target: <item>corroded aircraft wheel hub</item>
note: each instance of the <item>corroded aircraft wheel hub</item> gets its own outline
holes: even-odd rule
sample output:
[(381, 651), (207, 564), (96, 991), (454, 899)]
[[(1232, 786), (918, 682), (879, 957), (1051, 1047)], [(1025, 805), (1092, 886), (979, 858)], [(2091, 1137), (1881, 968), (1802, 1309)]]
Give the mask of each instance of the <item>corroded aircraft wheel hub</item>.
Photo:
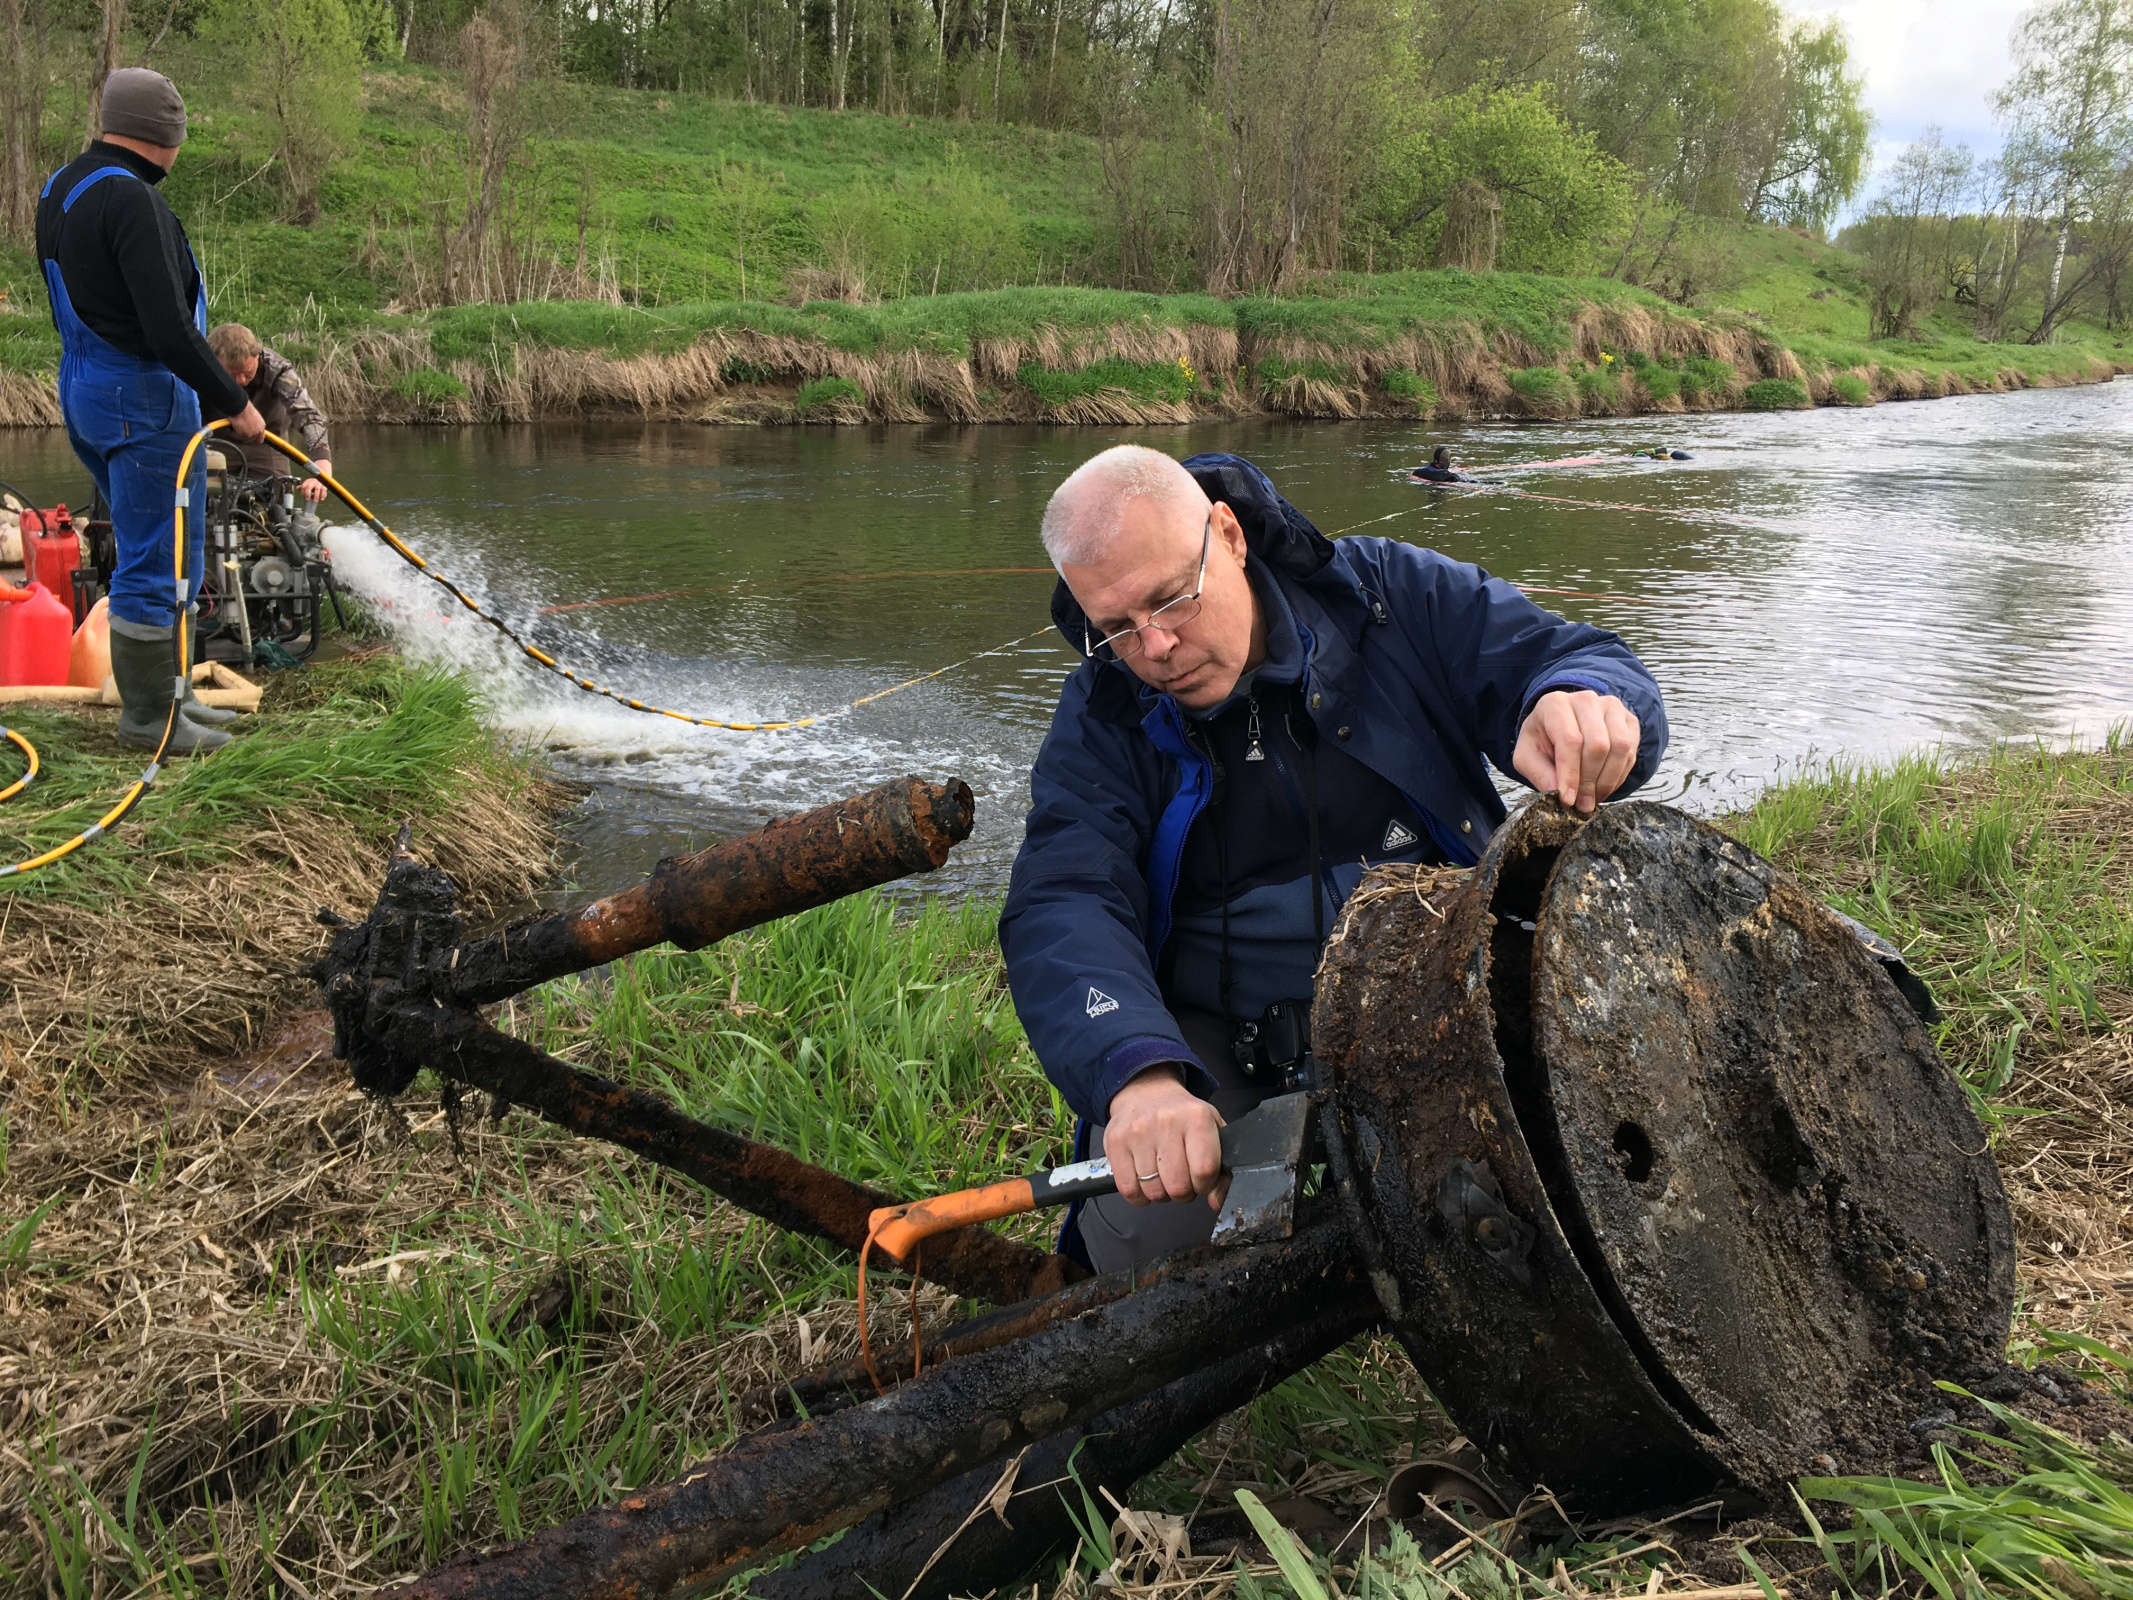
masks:
[(1976, 1373), (2004, 1347), (2014, 1296), (2012, 1219), (1997, 1170), (1966, 1096), (1888, 972), (1847, 925), (1754, 853), (1708, 825), (1657, 803), (1623, 803), (1581, 825), (1552, 805), (1530, 806), (1499, 832), (1476, 870), (1417, 883), (1381, 872), (1352, 897), (1321, 974), (1313, 1032), (1336, 1089), (1372, 1228), (1395, 1285), (1396, 1329), (1439, 1399), (1500, 1468), (1595, 1510), (1657, 1505), (1737, 1484), (1772, 1495), (1798, 1473), (1878, 1462), (1877, 1443), (1902, 1430), (1927, 1379)]

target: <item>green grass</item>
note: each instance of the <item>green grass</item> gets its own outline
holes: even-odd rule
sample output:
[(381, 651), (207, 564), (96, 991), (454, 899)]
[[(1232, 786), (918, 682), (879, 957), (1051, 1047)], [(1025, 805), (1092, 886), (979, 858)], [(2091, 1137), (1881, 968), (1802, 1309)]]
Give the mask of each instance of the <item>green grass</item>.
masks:
[[(91, 906), (131, 893), (154, 874), (210, 868), (240, 856), (258, 823), (280, 816), (294, 826), (324, 816), (356, 824), (369, 837), (387, 837), (399, 816), (434, 811), (474, 786), (514, 784), (519, 773), (481, 722), (481, 704), (463, 679), (442, 672), (411, 670), (387, 654), (271, 680), (266, 714), (239, 725), (242, 736), (210, 759), (169, 762), (115, 839), (89, 845), (59, 865), (9, 880), (6, 895), (16, 907), (50, 899)], [(139, 774), (149, 754), (116, 745), (110, 717), (28, 706), (10, 709), (9, 723), (38, 746), (42, 767), (37, 781), (0, 810), (0, 846), (12, 861), (49, 849), (98, 819)]]
[(690, 303), (649, 307), (616, 307), (584, 302), (539, 302), (505, 306), (463, 306), (435, 312), (423, 321), (439, 360), (469, 359), (495, 364), (513, 347), (597, 351), (622, 356), (680, 351), (709, 331), (748, 332), (815, 341), (853, 355), (875, 356), (913, 350), (967, 357), (982, 340), (1028, 338), (1047, 328), (1071, 337), (1117, 326), (1234, 328), (1237, 314), (1231, 304), (1204, 295), (1159, 296), (1098, 289), (1025, 287), (915, 297), (864, 306), (821, 300), (797, 307), (751, 302)]
[(1665, 315), (1669, 308), (1658, 296), (1615, 279), (1550, 276), (1510, 272), (1471, 274), (1453, 269), (1375, 274), (1339, 273), (1315, 281), (1308, 295), (1256, 298), (1238, 302), (1238, 330), (1260, 340), (1307, 340), (1325, 346), (1382, 349), (1411, 334), (1460, 323), (1471, 324), (1488, 335), (1511, 334), (1544, 355), (1554, 356), (1568, 349), (1571, 320), (1587, 305), (1623, 305)]
[(1728, 362), (1710, 357), (1692, 357), (1682, 362), (1675, 380), (1678, 392), (1685, 401), (1694, 404), (1707, 398), (1722, 395), (1738, 380), (1737, 370)]
[(811, 380), (802, 385), (794, 402), (794, 413), (801, 416), (864, 400), (863, 392), (857, 384), (842, 376), (829, 376)]
[(1185, 361), (1138, 363), (1114, 357), (1101, 359), (1075, 371), (1058, 371), (1035, 363), (1025, 363), (1018, 372), (1017, 381), (1047, 406), (1061, 406), (1071, 401), (1112, 390), (1136, 400), (1182, 404), (1194, 395), (1196, 375)]
[(468, 392), (466, 385), (450, 373), (434, 368), (420, 368), (398, 375), (390, 386), (390, 392), (404, 398), (426, 403), (442, 403), (465, 398)]
[(1568, 406), (1575, 400), (1578, 390), (1575, 382), (1569, 373), (1550, 365), (1542, 365), (1509, 371), (1505, 376), (1513, 390), (1530, 405), (1542, 409)]
[[(1798, 1487), (1803, 1499), (1849, 1510), (1851, 1527), (1830, 1532), (1808, 1511), (1814, 1535), (1845, 1593), (1877, 1593), (1897, 1574), (1947, 1600), (1979, 1592), (2050, 1600), (2133, 1593), (2133, 1445), (2115, 1435), (2096, 1447), (2083, 1446), (2003, 1405), (1982, 1400), (1996, 1433), (1972, 1432), (1966, 1449), (1935, 1445), (1933, 1480), (1806, 1479)], [(2122, 1373), (2126, 1358), (2113, 1356)]]
[(1403, 369), (1390, 372), (1385, 375), (1383, 382), (1387, 392), (1395, 397), (1412, 403), (1418, 416), (1428, 418), (1440, 402), (1440, 396), (1434, 384), (1417, 374)]
[(1852, 407), (1865, 407), (1875, 402), (1872, 391), (1867, 381), (1854, 373), (1838, 373), (1830, 379), (1830, 388), (1841, 403)]
[(1726, 236), (1738, 281), (1710, 293), (1711, 302), (1748, 313), (1790, 333), (1818, 338), (1865, 343), (1869, 335), (1867, 296), (1858, 257), (1833, 245), (1784, 228), (1758, 225), (1731, 231)]
[(1605, 410), (1618, 406), (1623, 398), (1623, 387), (1621, 379), (1613, 364), (1609, 363), (1596, 367), (1579, 366), (1571, 372), (1582, 405), (1588, 408)]
[(1805, 383), (1798, 379), (1768, 378), (1749, 384), (1743, 394), (1743, 404), (1748, 410), (1765, 411), (1806, 408), (1811, 404)]
[(1926, 753), (1876, 767), (1841, 764), (1770, 790), (1737, 823), (1743, 841), (1800, 874), (1833, 904), (1891, 938), (1930, 985), (1944, 1011), (1941, 1048), (1983, 1104), (1994, 1102), (2008, 1084), (2018, 1053), (2051, 1049), (2133, 1017), (2133, 859), (2119, 821), (2133, 795), (2133, 752), (2121, 728), (2095, 750), (2060, 753), (2029, 745), (2000, 746), (1974, 761)]
[(1292, 360), (1279, 357), (1265, 357), (1256, 364), (1255, 375), (1261, 385), (1269, 387), (1299, 379), (1303, 379), (1338, 385), (1347, 384), (1353, 380), (1353, 373), (1349, 366), (1315, 357), (1303, 360)]

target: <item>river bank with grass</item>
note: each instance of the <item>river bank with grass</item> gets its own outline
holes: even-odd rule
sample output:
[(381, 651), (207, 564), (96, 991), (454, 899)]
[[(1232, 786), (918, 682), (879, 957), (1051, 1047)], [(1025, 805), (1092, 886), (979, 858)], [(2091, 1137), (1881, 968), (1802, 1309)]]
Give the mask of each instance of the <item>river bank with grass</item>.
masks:
[[(548, 817), (569, 799), (482, 726), (479, 702), (460, 678), (407, 668), (390, 652), (371, 653), (266, 678), (260, 709), (237, 742), (208, 762), (171, 761), (130, 816), (105, 838), (59, 864), (7, 882), (0, 966), (10, 996), (0, 1023), (0, 1078), (23, 1103), (64, 1107), (75, 1094), (133, 1093), (198, 1073), (202, 1064), (258, 1044), (262, 1030), (309, 993), (299, 970), (326, 942), (314, 915), (321, 905), (368, 904), (396, 828), (407, 820), (468, 889), (476, 917), (521, 904), (549, 871)], [(25, 792), (0, 809), (0, 847), (13, 862), (50, 848), (94, 822), (138, 775), (147, 755), (118, 746), (110, 708), (15, 705), (6, 719), (38, 747), (43, 769)]]
[[(36, 1072), (11, 1072), (0, 1153), (0, 1584), (6, 1594), (348, 1595), (481, 1542), (533, 1530), (677, 1472), (749, 1428), (752, 1390), (858, 1349), (851, 1261), (753, 1220), (672, 1175), (514, 1112), (500, 1125), (469, 1119), (457, 1150), (433, 1081), (388, 1110), (367, 1103), (323, 1057), (314, 1015), (248, 1057), (195, 1064), (175, 1088), (158, 1034), (87, 1029)], [(1839, 905), (1901, 942), (1943, 1005), (1942, 1047), (1983, 1111), (2017, 1206), (2023, 1298), (2014, 1359), (2085, 1367), (2122, 1390), (2133, 1339), (2133, 1057), (2124, 1027), (2133, 1020), (2133, 748), (2116, 738), (2073, 753), (2010, 746), (1982, 756), (1827, 771), (1773, 789), (1730, 826)], [(689, 1111), (886, 1189), (915, 1195), (1023, 1172), (1065, 1157), (1072, 1121), (1033, 1061), (1004, 986), (989, 901), (929, 902), (910, 913), (867, 895), (692, 951), (651, 951), (506, 1003), (499, 1023), (582, 1065), (667, 1094)], [(1238, 1558), (1140, 1561), (1113, 1594), (1517, 1596), (1761, 1591), (1759, 1571), (1789, 1592), (1964, 1593), (1967, 1569), (2005, 1593), (2122, 1594), (2133, 1547), (2133, 1465), (2119, 1441), (2064, 1442), (2009, 1411), (1989, 1439), (1946, 1428), (1922, 1436), (1916, 1481), (1812, 1483), (1825, 1545), (1802, 1523), (1498, 1530), (1444, 1562), (1410, 1549), (1362, 1577), (1270, 1542)], [(1338, 1534), (1368, 1511), (1392, 1466), (1451, 1433), (1394, 1344), (1363, 1339), (1209, 1431), (1129, 1497), (1136, 1508), (1177, 1515), (1255, 1495), (1288, 1527)], [(293, 908), (367, 906), (394, 811), (426, 791), (409, 775), (385, 805), (314, 777), (287, 781), (315, 800), (236, 836), (292, 878), (284, 931), (246, 931), (262, 973), (307, 948)], [(416, 846), (501, 903), (530, 868), (497, 866), (494, 789), (493, 747), (470, 742), (438, 770), (484, 775), (432, 802)], [(386, 729), (409, 707), (456, 727), (442, 690), (386, 664), (360, 663), (299, 714)], [(1039, 1576), (1041, 1594), (1082, 1595), (1111, 1555), (1106, 1507), (1072, 1570)], [(232, 802), (206, 780), (229, 753), (163, 796), (162, 827)], [(890, 1348), (910, 1338), (911, 1298), (887, 1291), (870, 1300), (871, 1337)], [(316, 870), (328, 814), (364, 846), (331, 882)], [(44, 900), (69, 915), (144, 918), (52, 890)], [(235, 1005), (194, 967), (203, 1019)], [(929, 1328), (958, 1309), (930, 1287), (916, 1303)], [(175, 886), (175, 857), (141, 878), (152, 895)]]
[[(185, 156), (162, 188), (196, 243), (215, 321), (241, 320), (291, 360), (337, 421), (464, 423), (595, 416), (806, 425), (923, 420), (1130, 424), (1258, 414), (1319, 418), (1540, 418), (1849, 405), (2100, 380), (2126, 368), (2124, 329), (2076, 315), (2041, 342), (1982, 342), (1960, 304), (1937, 302), (1898, 338), (1877, 338), (1869, 259), (1793, 228), (1733, 220), (1709, 230), (1693, 274), (1647, 273), (1672, 299), (1624, 280), (1629, 256), (1613, 237), (1501, 261), (1569, 273), (1351, 270), (1462, 256), (1348, 251), (1269, 294), (1123, 293), (1097, 284), (1182, 287), (1212, 281), (1183, 256), (1157, 276), (1125, 269), (1104, 141), (1065, 128), (760, 103), (708, 93), (546, 80), (517, 146), (488, 154), (511, 170), (496, 232), (469, 261), (446, 219), (498, 181), (464, 165), (478, 147), (457, 73), (414, 61), (370, 64), (345, 85), (354, 100), (335, 160), (300, 207), (274, 182), (248, 63), (180, 32), (159, 60), (184, 83), (195, 114)], [(0, 243), (0, 426), (57, 426), (58, 343), (32, 251)]]
[[(1301, 418), (1542, 419), (1847, 405), (2108, 381), (2125, 362), (2088, 344), (2002, 346), (1955, 338), (1869, 345), (1820, 335), (1796, 339), (1759, 317), (1722, 309), (1690, 312), (1616, 280), (1442, 271), (1329, 277), (1297, 298), (1162, 296), (1083, 288), (1013, 288), (914, 297), (875, 304), (723, 302), (646, 307), (552, 301), (448, 308), (417, 315), (299, 316), (287, 331), (257, 330), (295, 362), (326, 412), (343, 421), (458, 423), (617, 417), (743, 424), (839, 424), (930, 421), (1128, 425), (1258, 415)], [(0, 426), (57, 425), (56, 342), (43, 318), (0, 320)]]

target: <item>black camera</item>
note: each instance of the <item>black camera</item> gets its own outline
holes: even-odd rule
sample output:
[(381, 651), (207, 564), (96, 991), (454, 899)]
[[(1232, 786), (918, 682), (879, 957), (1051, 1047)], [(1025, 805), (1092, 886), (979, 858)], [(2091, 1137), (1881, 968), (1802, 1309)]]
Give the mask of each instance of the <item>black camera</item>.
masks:
[(1310, 1057), (1310, 999), (1278, 1001), (1268, 1006), (1259, 1018), (1230, 1023), (1230, 1042), (1233, 1059), (1245, 1078), (1256, 1086), (1287, 1086), (1305, 1074)]

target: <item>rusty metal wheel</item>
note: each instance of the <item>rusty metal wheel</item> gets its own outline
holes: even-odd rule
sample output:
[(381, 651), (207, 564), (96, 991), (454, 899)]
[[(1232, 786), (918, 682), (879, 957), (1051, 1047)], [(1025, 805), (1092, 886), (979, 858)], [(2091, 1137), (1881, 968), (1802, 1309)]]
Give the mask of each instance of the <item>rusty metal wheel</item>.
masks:
[(2013, 1309), (2013, 1231), (2003, 1188), (1969, 1103), (1888, 972), (1838, 919), (1752, 852), (1708, 825), (1664, 806), (1631, 802), (1581, 824), (1551, 805), (1530, 806), (1499, 832), (1474, 872), (1426, 887), (1373, 879), (1352, 899), (1322, 973), (1314, 1021), (1380, 1246), (1397, 1284), (1397, 1329), (1433, 1390), (1499, 1469), (1596, 1510), (1636, 1509), (1739, 1484), (1768, 1494), (1821, 1457), (1867, 1465), (1921, 1379), (1973, 1371), (1998, 1357)]

